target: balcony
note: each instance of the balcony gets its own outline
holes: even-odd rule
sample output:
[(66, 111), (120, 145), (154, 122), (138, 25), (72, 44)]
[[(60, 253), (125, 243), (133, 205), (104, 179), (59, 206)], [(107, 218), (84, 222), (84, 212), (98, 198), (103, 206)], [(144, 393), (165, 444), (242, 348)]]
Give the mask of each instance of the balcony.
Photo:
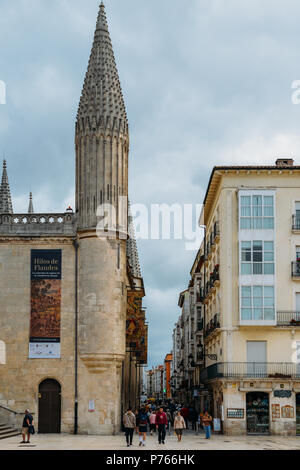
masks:
[(276, 379), (287, 379), (300, 378), (300, 364), (290, 363), (263, 363), (249, 362), (247, 363), (217, 363), (208, 367), (201, 372), (201, 382), (204, 383), (208, 381), (220, 378), (233, 379), (243, 379), (247, 378), (252, 379), (269, 378)]
[(216, 314), (212, 320), (207, 324), (204, 332), (204, 336), (205, 340), (207, 338), (218, 329), (221, 327), (220, 322), (220, 315), (218, 314)]
[(214, 240), (216, 244), (219, 241), (220, 235), (219, 222), (217, 221), (216, 223), (215, 221), (213, 234), (214, 236)]
[(300, 328), (300, 311), (278, 311), (277, 314), (277, 321), (276, 326), (286, 326), (295, 327), (299, 326)]
[(292, 230), (295, 231), (300, 231), (300, 216), (298, 215), (293, 215), (292, 226)]
[(300, 280), (300, 259), (296, 261), (291, 263), (291, 276), (294, 278), (299, 278)]

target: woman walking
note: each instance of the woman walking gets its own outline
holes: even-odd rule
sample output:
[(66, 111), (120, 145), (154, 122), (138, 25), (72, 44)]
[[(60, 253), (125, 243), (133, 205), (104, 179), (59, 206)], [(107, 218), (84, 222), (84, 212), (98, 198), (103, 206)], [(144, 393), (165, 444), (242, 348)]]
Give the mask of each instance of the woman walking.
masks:
[(178, 439), (178, 442), (181, 442), (182, 438), (183, 429), (186, 429), (186, 424), (184, 419), (181, 415), (180, 411), (178, 411), (174, 419), (174, 429)]
[(150, 415), (149, 419), (150, 423), (150, 432), (152, 436), (154, 431), (155, 434), (156, 430), (156, 412), (153, 410)]
[(125, 428), (125, 433), (126, 437), (127, 447), (132, 446), (134, 430), (136, 426), (136, 419), (135, 415), (132, 411), (132, 408), (129, 408), (123, 419), (123, 423)]
[(149, 418), (145, 408), (142, 408), (139, 413), (138, 416), (139, 436), (139, 446), (146, 446), (146, 442), (147, 426), (149, 422)]

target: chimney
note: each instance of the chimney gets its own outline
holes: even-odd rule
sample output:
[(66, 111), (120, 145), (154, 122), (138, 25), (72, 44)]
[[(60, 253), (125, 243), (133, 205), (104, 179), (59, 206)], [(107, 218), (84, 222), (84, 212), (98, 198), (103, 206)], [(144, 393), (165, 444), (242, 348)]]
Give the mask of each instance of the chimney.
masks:
[(284, 158), (280, 159), (277, 159), (276, 162), (276, 166), (283, 167), (289, 166), (289, 167), (294, 165), (294, 160), (290, 158)]

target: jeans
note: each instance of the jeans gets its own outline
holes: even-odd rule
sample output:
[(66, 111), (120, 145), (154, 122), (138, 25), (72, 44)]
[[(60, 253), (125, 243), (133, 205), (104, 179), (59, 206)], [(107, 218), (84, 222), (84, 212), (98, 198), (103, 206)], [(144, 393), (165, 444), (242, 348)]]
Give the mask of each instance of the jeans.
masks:
[(134, 429), (132, 428), (125, 428), (126, 438), (126, 442), (131, 445), (133, 440)]
[(211, 427), (209, 424), (208, 426), (204, 426), (205, 431), (206, 435), (206, 439), (210, 439), (211, 435)]
[(159, 424), (158, 427), (158, 439), (159, 443), (163, 442), (165, 441), (166, 433), (166, 426), (163, 424)]

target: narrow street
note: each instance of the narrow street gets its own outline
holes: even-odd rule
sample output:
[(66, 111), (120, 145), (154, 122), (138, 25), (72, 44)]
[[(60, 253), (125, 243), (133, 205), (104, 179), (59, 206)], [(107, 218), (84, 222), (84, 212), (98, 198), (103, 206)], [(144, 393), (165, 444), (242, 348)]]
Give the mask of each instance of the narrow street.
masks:
[(216, 435), (212, 436), (211, 440), (206, 440), (204, 434), (199, 434), (197, 437), (194, 432), (189, 431), (184, 435), (182, 443), (178, 443), (175, 435), (167, 436), (166, 445), (158, 445), (156, 436), (147, 436), (147, 447), (140, 448), (138, 444), (138, 436), (134, 436), (134, 444), (131, 448), (127, 448), (123, 434), (115, 436), (75, 436), (63, 434), (57, 435), (37, 435), (33, 436), (32, 443), (23, 445), (19, 443), (21, 439), (19, 436), (5, 440), (0, 441), (0, 452), (3, 450), (23, 450), (27, 448), (31, 450), (110, 450), (115, 451), (120, 450), (136, 451), (151, 450), (158, 452), (161, 450), (223, 450), (300, 450), (300, 437), (264, 436), (236, 436), (232, 437)]

